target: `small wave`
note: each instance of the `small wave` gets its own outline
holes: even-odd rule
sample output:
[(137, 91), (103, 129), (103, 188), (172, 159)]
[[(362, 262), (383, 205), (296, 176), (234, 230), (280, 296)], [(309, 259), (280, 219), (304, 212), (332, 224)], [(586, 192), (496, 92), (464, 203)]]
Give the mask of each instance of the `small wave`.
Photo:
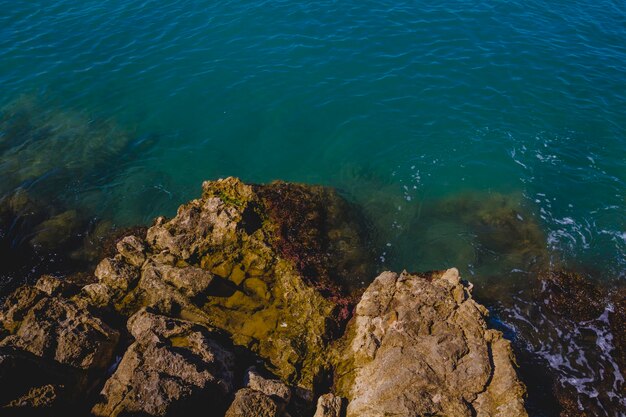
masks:
[(541, 360), (550, 368), (558, 383), (565, 390), (574, 393), (580, 410), (590, 412), (600, 416), (614, 417), (621, 416), (621, 412), (626, 411), (626, 398), (622, 395), (625, 381), (612, 354), (615, 349), (614, 338), (610, 329), (609, 314), (613, 312), (613, 305), (608, 304), (600, 316), (592, 320), (579, 322), (569, 319), (555, 316), (540, 303), (536, 304), (522, 297), (515, 297), (515, 305), (506, 307), (501, 304), (496, 310), (503, 324), (515, 334), (515, 343), (521, 345), (523, 349)]

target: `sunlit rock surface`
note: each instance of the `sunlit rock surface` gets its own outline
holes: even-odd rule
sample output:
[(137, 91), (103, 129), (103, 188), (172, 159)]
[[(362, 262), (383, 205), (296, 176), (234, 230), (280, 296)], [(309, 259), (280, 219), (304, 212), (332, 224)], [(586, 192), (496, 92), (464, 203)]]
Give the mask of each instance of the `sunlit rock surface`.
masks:
[(17, 349), (29, 352), (40, 357), (53, 360), (59, 363), (86, 370), (106, 368), (113, 355), (113, 351), (119, 339), (119, 334), (100, 319), (92, 315), (89, 310), (64, 297), (50, 296), (36, 287), (25, 286), (20, 288), (6, 300), (5, 307), (0, 313), (1, 331), (7, 335), (0, 341), (0, 347)]
[[(35, 286), (23, 286), (10, 295), (0, 313), (0, 380), (20, 382), (0, 394), (0, 405), (8, 412), (23, 409), (104, 416), (140, 415), (149, 416), (339, 416), (347, 410), (349, 416), (390, 414), (412, 416), (431, 412), (443, 415), (525, 415), (523, 404), (524, 387), (516, 377), (510, 348), (499, 332), (487, 329), (484, 320), (486, 310), (472, 300), (469, 287), (460, 281), (456, 270), (422, 276), (385, 272), (367, 289), (359, 303), (360, 283), (369, 281), (374, 274), (367, 233), (355, 209), (331, 189), (278, 182), (267, 185), (247, 185), (233, 178), (204, 183), (202, 197), (181, 206), (173, 219), (157, 218), (151, 228), (121, 237), (90, 274), (66, 280), (44, 275)], [(17, 377), (35, 367), (43, 370), (37, 377)], [(344, 331), (357, 303), (356, 313)]]
[(344, 406), (342, 398), (336, 396), (331, 393), (327, 393), (322, 395), (318, 398), (316, 411), (313, 417), (341, 417), (344, 410), (343, 411)]
[(335, 383), (339, 394), (348, 398), (347, 417), (393, 415), (411, 416), (432, 415), (467, 416), (526, 416), (523, 399), (525, 387), (517, 378), (510, 345), (498, 331), (488, 329), (484, 321), (487, 310), (471, 298), (470, 287), (461, 282), (456, 268), (424, 276), (386, 272), (378, 277), (365, 292), (348, 327), (339, 356)]
[(187, 413), (204, 406), (219, 410), (232, 390), (233, 382), (234, 354), (219, 341), (223, 336), (211, 329), (189, 322), (169, 318), (141, 310), (129, 319), (128, 328), (135, 341), (126, 351), (114, 374), (108, 379), (102, 391), (103, 400), (94, 406), (92, 413), (97, 416), (114, 416), (132, 414), (142, 414), (156, 416)]
[(259, 187), (246, 185), (235, 179), (204, 183), (203, 197), (181, 206), (173, 219), (158, 218), (143, 240), (138, 237), (126, 237), (118, 246), (120, 253), (102, 261), (94, 271), (99, 282), (83, 290), (82, 296), (90, 303), (110, 307), (127, 317), (143, 306), (150, 306), (162, 313), (215, 326), (230, 333), (235, 344), (245, 346), (267, 361), (273, 372), (290, 383), (310, 390), (323, 365), (323, 349), (347, 317), (350, 297), (342, 282), (366, 280), (369, 259), (364, 232), (353, 221), (347, 206), (335, 193), (323, 188), (277, 183)]

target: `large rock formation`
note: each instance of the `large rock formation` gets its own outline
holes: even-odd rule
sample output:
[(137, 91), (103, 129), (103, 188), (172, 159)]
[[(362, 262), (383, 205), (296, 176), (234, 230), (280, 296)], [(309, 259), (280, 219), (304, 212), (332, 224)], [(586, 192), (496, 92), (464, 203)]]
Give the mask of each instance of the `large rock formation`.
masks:
[(56, 412), (67, 412), (72, 403), (79, 402), (80, 406), (73, 408), (76, 413), (85, 412), (82, 395), (94, 392), (92, 382), (97, 379), (111, 363), (119, 338), (119, 332), (108, 325), (100, 318), (90, 312), (85, 306), (66, 297), (68, 288), (64, 282), (49, 276), (44, 276), (33, 286), (22, 286), (5, 300), (4, 306), (0, 312), (0, 384), (3, 388), (0, 394), (0, 406), (5, 406), (7, 414), (12, 409), (15, 415), (24, 415), (37, 410), (37, 415), (52, 415)]
[(143, 309), (129, 319), (128, 328), (135, 339), (134, 343), (128, 348), (115, 372), (107, 381), (102, 391), (103, 400), (94, 406), (92, 413), (97, 416), (116, 416), (131, 413), (161, 416), (186, 413), (204, 406), (215, 413), (205, 415), (219, 415), (219, 411), (233, 386), (234, 356), (228, 348), (218, 341), (222, 336), (213, 329), (209, 329), (194, 323), (177, 320), (153, 314)]
[(0, 343), (0, 347), (8, 347), (29, 352), (37, 356), (54, 360), (59, 363), (86, 370), (103, 369), (108, 365), (119, 337), (118, 332), (70, 300), (54, 296), (50, 296), (38, 288), (25, 286), (20, 288), (6, 300), (5, 309), (0, 312), (0, 322), (7, 335)]
[(118, 254), (102, 261), (95, 271), (98, 282), (85, 287), (80, 295), (90, 304), (111, 308), (128, 317), (143, 306), (149, 306), (161, 313), (223, 329), (232, 335), (234, 344), (246, 347), (267, 361), (272, 371), (289, 383), (311, 390), (323, 366), (324, 348), (347, 317), (349, 295), (337, 282), (359, 282), (365, 279), (369, 259), (363, 232), (354, 221), (348, 205), (332, 191), (324, 188), (276, 183), (266, 186), (251, 186), (231, 178), (204, 184), (203, 197), (181, 206), (173, 219), (158, 218), (144, 238), (129, 236), (118, 243)]
[[(523, 415), (523, 387), (516, 378), (508, 342), (497, 332), (486, 328), (483, 317), (487, 312), (470, 298), (469, 291), (452, 271), (427, 278), (385, 273), (366, 291), (344, 336), (344, 328), (358, 299), (358, 284), (372, 276), (367, 236), (353, 208), (331, 189), (278, 182), (263, 186), (248, 185), (230, 178), (203, 184), (203, 196), (180, 207), (174, 219), (158, 218), (147, 233), (124, 236), (98, 265), (91, 279), (65, 281), (44, 275), (35, 286), (23, 286), (7, 299), (0, 313), (0, 381), (4, 387), (13, 379), (20, 382), (0, 393), (0, 407), (9, 412), (29, 411), (104, 416), (140, 415), (147, 416), (209, 415), (222, 416), (340, 416), (348, 403), (348, 415), (418, 415), (429, 412), (451, 415)], [(36, 377), (19, 376), (39, 367), (43, 371)], [(328, 384), (333, 373), (336, 384)]]
[(372, 417), (386, 415), (416, 416), (429, 415), (470, 416), (521, 416), (526, 415), (523, 404), (524, 386), (516, 377), (510, 345), (498, 331), (487, 329), (484, 318), (488, 311), (471, 298), (470, 288), (461, 282), (457, 269), (451, 269), (442, 274), (423, 276), (385, 272), (378, 277), (364, 293), (348, 328), (339, 357), (336, 384), (337, 392), (348, 398), (347, 417)]

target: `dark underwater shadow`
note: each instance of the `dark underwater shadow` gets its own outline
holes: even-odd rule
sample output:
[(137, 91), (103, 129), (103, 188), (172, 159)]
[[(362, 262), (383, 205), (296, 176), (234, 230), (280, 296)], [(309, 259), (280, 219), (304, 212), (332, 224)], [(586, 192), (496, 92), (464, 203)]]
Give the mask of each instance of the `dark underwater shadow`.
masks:
[(108, 206), (110, 198), (107, 188), (130, 169), (137, 158), (151, 149), (157, 142), (156, 135), (142, 135), (123, 129), (112, 120), (94, 117), (84, 112), (60, 108), (44, 97), (24, 95), (0, 109), (0, 229), (0, 297), (16, 286), (30, 281), (43, 273), (64, 275), (83, 268), (95, 259), (99, 247), (116, 228), (106, 210), (100, 208)]

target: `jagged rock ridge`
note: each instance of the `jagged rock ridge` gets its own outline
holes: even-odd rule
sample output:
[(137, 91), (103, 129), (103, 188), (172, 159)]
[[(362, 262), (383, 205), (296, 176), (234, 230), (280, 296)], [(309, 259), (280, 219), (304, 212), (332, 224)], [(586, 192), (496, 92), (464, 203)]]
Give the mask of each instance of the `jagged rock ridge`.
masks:
[[(431, 412), (447, 415), (471, 415), (471, 411), (503, 416), (524, 415), (523, 402), (524, 389), (515, 374), (510, 348), (499, 332), (487, 329), (483, 319), (486, 311), (472, 300), (469, 291), (453, 271), (424, 277), (386, 273), (377, 278), (363, 296), (344, 334), (343, 329), (358, 298), (358, 283), (373, 276), (367, 236), (352, 207), (331, 189), (278, 182), (263, 186), (249, 185), (232, 178), (204, 183), (202, 197), (181, 206), (173, 219), (158, 218), (145, 235), (129, 235), (118, 241), (116, 253), (100, 262), (90, 283), (80, 285), (45, 275), (33, 286), (22, 287), (9, 297), (0, 313), (0, 383), (12, 387), (0, 393), (0, 404), (7, 413), (46, 415), (69, 414), (107, 416), (141, 415), (160, 416), (196, 415), (221, 416), (299, 416), (378, 415), (390, 412), (410, 416)], [(363, 384), (363, 380), (375, 375), (375, 384)], [(418, 384), (406, 386), (408, 373)], [(391, 294), (385, 304), (377, 294)], [(36, 375), (24, 374), (35, 368), (42, 370)]]

